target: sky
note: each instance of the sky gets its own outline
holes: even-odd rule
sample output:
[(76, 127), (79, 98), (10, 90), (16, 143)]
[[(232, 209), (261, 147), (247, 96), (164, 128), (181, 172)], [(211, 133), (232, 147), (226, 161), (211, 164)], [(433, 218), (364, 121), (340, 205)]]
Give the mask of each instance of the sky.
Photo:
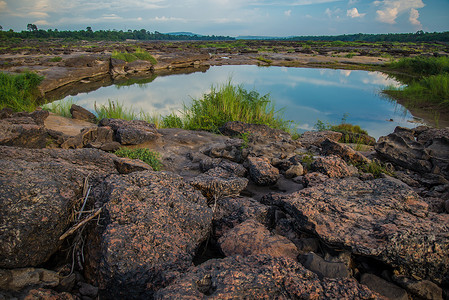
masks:
[(4, 30), (23, 31), (29, 23), (37, 25), (38, 29), (81, 30), (89, 26), (94, 30), (138, 30), (143, 29), (165, 33), (172, 32), (190, 32), (207, 35), (242, 36), (240, 35), (269, 36), (331, 35), (358, 33), (397, 33), (422, 31), (433, 32), (449, 31), (449, 0), (295, 0), (291, 1), (281, 0), (109, 0), (0, 0), (0, 24)]

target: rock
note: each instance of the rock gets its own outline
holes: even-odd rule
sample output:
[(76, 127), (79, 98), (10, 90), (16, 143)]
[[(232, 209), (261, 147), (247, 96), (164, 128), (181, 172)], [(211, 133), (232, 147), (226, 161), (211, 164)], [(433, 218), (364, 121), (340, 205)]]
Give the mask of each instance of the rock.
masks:
[(327, 139), (321, 143), (322, 151), (324, 155), (336, 155), (348, 162), (366, 164), (370, 163), (370, 160), (363, 155), (346, 145)]
[(279, 178), (279, 170), (271, 165), (271, 164), (262, 158), (254, 157), (248, 157), (247, 161), (248, 165), (248, 170), (250, 179), (258, 185), (263, 186), (267, 186), (275, 184)]
[(208, 236), (212, 219), (212, 211), (208, 206), (204, 197), (179, 176), (166, 172), (143, 171), (125, 175), (110, 175), (97, 188), (96, 194), (105, 203), (102, 214), (103, 222), (90, 236), (86, 257), (86, 275), (91, 282), (100, 288), (100, 298), (115, 299), (134, 299), (151, 298), (154, 292), (167, 285), (182, 272), (190, 268), (197, 248)]
[(80, 106), (73, 104), (71, 105), (70, 112), (71, 114), (73, 119), (75, 119), (82, 120), (94, 123), (96, 123), (97, 119), (95, 115), (86, 109)]
[(138, 60), (131, 62), (127, 63), (124, 67), (124, 69), (126, 73), (130, 73), (146, 71), (150, 70), (153, 68), (153, 64), (151, 62), (142, 60)]
[(205, 172), (211, 169), (219, 167), (229, 172), (234, 176), (239, 177), (244, 177), (248, 171), (240, 164), (223, 159), (219, 159), (207, 157), (200, 161), (200, 167), (201, 171)]
[(203, 153), (211, 157), (216, 158), (224, 158), (237, 163), (243, 162), (247, 155), (247, 151), (242, 150), (242, 141), (238, 140), (228, 140), (219, 143), (215, 143), (211, 145), (207, 146), (207, 148), (202, 150)]
[(221, 237), (218, 241), (223, 253), (227, 256), (241, 255), (246, 256), (251, 255), (264, 254), (279, 257), (289, 258), (295, 260), (299, 253), (295, 245), (286, 238), (276, 234), (271, 233), (265, 226), (254, 220), (250, 219), (236, 226)]
[(79, 285), (79, 291), (81, 295), (86, 296), (93, 298), (96, 298), (98, 294), (98, 287), (96, 287), (87, 283), (81, 282)]
[(293, 178), (298, 176), (302, 176), (304, 173), (304, 169), (302, 165), (301, 164), (297, 164), (292, 166), (286, 171), (285, 176), (287, 178)]
[(61, 144), (61, 148), (66, 149), (76, 149), (85, 147), (92, 148), (102, 148), (103, 146), (116, 147), (117, 143), (113, 141), (113, 137), (114, 133), (111, 128), (107, 127), (92, 127), (83, 129), (79, 134), (73, 137), (69, 137)]
[(62, 277), (59, 284), (56, 289), (59, 292), (71, 292), (75, 285), (76, 281), (76, 274), (73, 273), (65, 277)]
[(191, 185), (200, 190), (205, 197), (212, 201), (222, 197), (234, 195), (238, 195), (241, 191), (245, 189), (248, 183), (248, 179), (234, 176), (231, 173), (220, 167), (216, 167), (218, 168), (211, 169), (204, 173), (192, 179)]
[(44, 123), (46, 119), (49, 115), (49, 111), (43, 110), (38, 109), (28, 115), (32, 118), (33, 118), (37, 125), (44, 125)]
[(301, 136), (299, 140), (304, 146), (309, 147), (310, 145), (314, 145), (315, 146), (320, 147), (322, 142), (328, 139), (332, 141), (338, 142), (342, 136), (342, 133), (338, 132), (330, 131), (310, 131), (306, 132)]
[(35, 120), (30, 115), (25, 117), (15, 117), (0, 119), (0, 145), (11, 146), (23, 147), (28, 148), (45, 148), (48, 134), (45, 128), (42, 124), (37, 124)]
[(112, 58), (110, 60), (110, 72), (112, 76), (123, 75), (127, 74), (126, 73), (126, 71), (124, 69), (126, 65), (126, 62), (123, 60)]
[(146, 163), (138, 159), (123, 158), (119, 158), (114, 160), (114, 164), (117, 170), (120, 174), (127, 174), (140, 171), (146, 171), (148, 170), (153, 171), (152, 167)]
[(313, 163), (312, 162), (311, 169), (314, 171), (319, 172), (328, 176), (331, 178), (340, 178), (344, 177), (357, 176), (358, 172), (357, 168), (347, 165), (344, 160), (334, 155), (323, 157), (317, 157)]
[(395, 276), (393, 279), (401, 286), (407, 290), (411, 295), (417, 296), (421, 299), (438, 300), (443, 300), (443, 292), (441, 288), (434, 283), (430, 281), (426, 280), (418, 280), (410, 279), (404, 276)]
[(428, 205), (409, 187), (398, 180), (390, 178), (385, 178), (368, 181), (362, 181), (356, 178), (346, 178), (344, 179), (330, 179), (319, 185), (305, 189), (289, 195), (270, 195), (261, 200), (264, 204), (277, 206), (295, 218), (301, 230), (315, 234), (325, 243), (332, 247), (350, 249), (353, 254), (372, 257), (399, 270), (403, 275), (413, 275), (440, 283), (449, 277), (449, 233), (446, 227), (449, 221), (449, 215), (428, 212)]
[(248, 134), (251, 136), (256, 136), (260, 138), (265, 138), (277, 140), (287, 139), (291, 139), (290, 134), (278, 129), (274, 129), (266, 125), (260, 124), (250, 124), (237, 121), (226, 122), (220, 129), (220, 132), (225, 135), (232, 136), (240, 136), (243, 134)]
[(417, 142), (412, 134), (408, 133), (392, 133), (385, 137), (380, 137), (375, 146), (375, 149), (378, 155), (385, 159), (405, 168), (417, 171), (417, 172), (430, 173), (433, 167), (431, 161), (430, 162), (431, 157), (423, 144)]
[(55, 291), (47, 289), (41, 288), (37, 289), (33, 289), (28, 292), (24, 297), (23, 299), (26, 300), (39, 300), (43, 299), (54, 300), (76, 300), (81, 299), (71, 294), (65, 292), (59, 293)]
[(445, 213), (446, 211), (445, 206), (445, 202), (443, 199), (435, 197), (427, 197), (422, 199), (428, 204), (428, 210), (435, 213)]
[(253, 219), (262, 224), (268, 226), (270, 222), (270, 208), (251, 198), (243, 197), (227, 197), (218, 199), (216, 212), (214, 214), (214, 236), (218, 238), (237, 225), (249, 219)]
[(300, 256), (299, 260), (303, 266), (315, 273), (321, 278), (323, 277), (330, 278), (349, 278), (350, 274), (345, 264), (340, 262), (332, 262), (326, 261), (321, 257), (314, 253), (309, 253)]
[(372, 290), (392, 300), (407, 300), (409, 299), (406, 291), (403, 289), (379, 277), (368, 273), (364, 273), (361, 277), (360, 283), (365, 285)]
[(86, 176), (93, 179), (99, 176), (117, 173), (114, 161), (122, 159), (113, 155), (94, 149), (65, 150), (61, 149), (30, 149), (0, 146), (0, 185), (2, 189), (0, 196), (0, 208), (1, 213), (0, 225), (0, 268), (16, 268), (41, 265), (58, 249), (61, 242), (59, 238), (71, 222), (75, 207), (79, 204)]
[(191, 269), (169, 286), (161, 290), (155, 295), (155, 299), (179, 299), (183, 298), (196, 299), (261, 299), (353, 299), (380, 299), (379, 295), (373, 292), (353, 279), (326, 279), (320, 280), (317, 275), (307, 270), (301, 264), (289, 259), (264, 255), (250, 256), (234, 256), (221, 259), (213, 259)]
[(154, 125), (144, 121), (140, 120), (135, 120), (129, 121), (118, 119), (102, 119), (99, 124), (99, 126), (107, 126), (111, 127), (115, 134), (115, 140), (124, 145), (133, 145), (142, 144), (142, 143), (156, 140), (160, 135)]
[(445, 203), (445, 209), (448, 214), (449, 212), (449, 200), (446, 200)]
[(312, 172), (305, 175), (304, 175), (302, 180), (305, 187), (310, 187), (317, 186), (323, 183), (330, 178), (330, 177), (319, 172)]
[(59, 285), (60, 280), (59, 276), (56, 272), (44, 269), (38, 268), (23, 268), (19, 269), (11, 269), (13, 270), (0, 269), (0, 289), (4, 290), (13, 291), (18, 291), (26, 287), (30, 286), (51, 287), (55, 287)]

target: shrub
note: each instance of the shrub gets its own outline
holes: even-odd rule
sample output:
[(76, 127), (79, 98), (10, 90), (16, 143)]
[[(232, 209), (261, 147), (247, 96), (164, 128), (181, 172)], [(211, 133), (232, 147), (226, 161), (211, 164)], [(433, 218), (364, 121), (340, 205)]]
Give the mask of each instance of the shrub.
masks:
[(0, 109), (8, 107), (16, 111), (34, 111), (37, 106), (37, 102), (39, 95), (38, 86), (43, 79), (43, 77), (31, 72), (26, 72), (18, 74), (8, 74), (2, 72), (0, 75)]
[(52, 58), (51, 57), (50, 62), (58, 62), (62, 61), (62, 57), (57, 56)]

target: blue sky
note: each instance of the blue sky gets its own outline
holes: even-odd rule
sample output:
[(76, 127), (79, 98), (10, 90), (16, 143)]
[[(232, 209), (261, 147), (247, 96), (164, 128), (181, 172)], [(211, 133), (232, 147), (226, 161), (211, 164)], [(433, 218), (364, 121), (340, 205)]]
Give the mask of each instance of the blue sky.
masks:
[(142, 29), (163, 32), (187, 31), (208, 35), (227, 35), (231, 36), (246, 35), (280, 36), (303, 35), (331, 35), (357, 33), (388, 33), (426, 31), (449, 31), (449, 0), (295, 0), (291, 1), (277, 0), (113, 0), (109, 1), (83, 0), (0, 0), (0, 24), (4, 30), (12, 29), (16, 31), (25, 30), (28, 23), (36, 24), (39, 29), (80, 30), (90, 26), (93, 30), (106, 29), (126, 30), (131, 29)]

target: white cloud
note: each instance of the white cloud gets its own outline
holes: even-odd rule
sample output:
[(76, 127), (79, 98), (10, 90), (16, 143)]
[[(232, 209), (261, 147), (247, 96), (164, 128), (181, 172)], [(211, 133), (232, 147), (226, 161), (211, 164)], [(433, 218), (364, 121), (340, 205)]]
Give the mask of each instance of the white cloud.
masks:
[[(410, 22), (420, 22), (416, 19), (419, 17), (419, 12), (416, 10), (425, 6), (422, 0), (383, 0), (381, 1), (373, 1), (374, 5), (380, 6), (380, 9), (376, 11), (377, 15), (377, 20), (384, 23), (392, 24), (396, 24), (396, 18), (401, 14), (406, 12), (410, 12)], [(413, 9), (417, 12), (412, 12)]]
[(4, 1), (0, 1), (0, 12), (3, 12), (7, 10), (7, 3)]
[(338, 8), (334, 10), (332, 10), (328, 8), (327, 7), (324, 13), (324, 14), (330, 18), (335, 15), (341, 14), (342, 10)]
[(365, 13), (359, 14), (361, 13), (359, 13), (357, 8), (353, 8), (348, 10), (347, 11), (347, 16), (348, 16), (352, 18), (360, 18), (365, 16), (367, 14)]
[(417, 26), (421, 28), (422, 27), (421, 23), (418, 19), (420, 15), (419, 14), (418, 10), (417, 10), (413, 8), (410, 10), (410, 14), (409, 19), (410, 23)]
[(291, 15), (292, 10), (286, 10), (288, 11), (284, 11), (284, 15), (288, 17), (292, 16)]
[(49, 22), (45, 20), (39, 20), (34, 22), (35, 25), (39, 25), (48, 26), (49, 24)]

